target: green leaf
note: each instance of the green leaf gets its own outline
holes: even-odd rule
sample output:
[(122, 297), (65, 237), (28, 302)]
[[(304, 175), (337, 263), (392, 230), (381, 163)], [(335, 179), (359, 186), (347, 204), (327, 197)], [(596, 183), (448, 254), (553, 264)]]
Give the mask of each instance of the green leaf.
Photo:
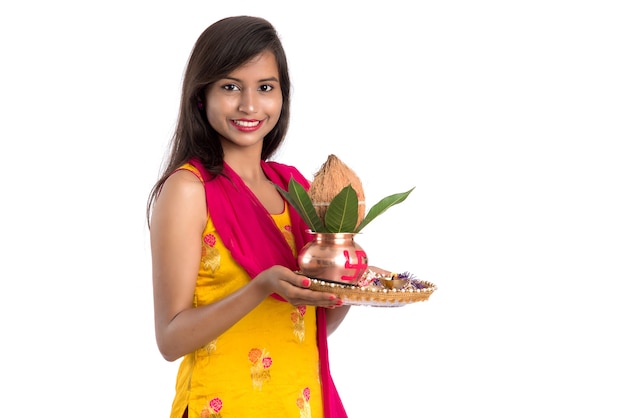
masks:
[(289, 204), (295, 209), (312, 231), (317, 232), (327, 232), (313, 205), (307, 192), (302, 185), (295, 181), (292, 176), (288, 185), (288, 191), (283, 190), (280, 186), (273, 184)]
[(357, 194), (350, 184), (339, 192), (332, 200), (329, 205), (325, 215), (325, 226), (328, 232), (332, 232), (336, 233), (343, 232), (353, 232), (356, 226), (358, 219), (358, 199)]
[(397, 204), (403, 202), (414, 189), (414, 187), (409, 190), (403, 193), (399, 193), (388, 196), (382, 199), (371, 208), (361, 223), (360, 223), (355, 232), (359, 232), (368, 224), (374, 219), (385, 211), (392, 206)]

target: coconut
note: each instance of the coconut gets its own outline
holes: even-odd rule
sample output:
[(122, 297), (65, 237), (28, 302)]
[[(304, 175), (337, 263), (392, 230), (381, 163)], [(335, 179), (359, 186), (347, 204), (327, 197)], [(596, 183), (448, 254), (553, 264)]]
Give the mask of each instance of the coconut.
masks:
[(324, 221), (326, 212), (329, 205), (332, 200), (341, 190), (349, 185), (355, 190), (359, 202), (358, 207), (358, 217), (357, 226), (364, 219), (366, 209), (364, 192), (361, 181), (354, 171), (351, 169), (337, 157), (331, 154), (315, 175), (311, 183), (308, 194), (320, 219)]

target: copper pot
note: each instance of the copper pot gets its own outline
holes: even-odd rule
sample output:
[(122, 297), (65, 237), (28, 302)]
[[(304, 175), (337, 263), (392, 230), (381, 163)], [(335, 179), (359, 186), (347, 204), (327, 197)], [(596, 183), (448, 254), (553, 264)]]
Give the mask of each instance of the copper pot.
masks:
[(368, 268), (368, 258), (363, 248), (354, 241), (355, 233), (313, 233), (314, 240), (305, 245), (299, 253), (298, 260), (301, 274), (313, 278), (345, 284), (356, 284)]

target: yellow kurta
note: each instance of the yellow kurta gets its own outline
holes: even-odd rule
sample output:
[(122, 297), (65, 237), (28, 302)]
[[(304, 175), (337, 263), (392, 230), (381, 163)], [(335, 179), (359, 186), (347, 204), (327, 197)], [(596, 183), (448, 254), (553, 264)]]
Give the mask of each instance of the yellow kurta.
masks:
[[(189, 418), (298, 417), (323, 417), (322, 397), (319, 376), (319, 360), (316, 337), (316, 312), (313, 306), (296, 306), (269, 297), (227, 331), (203, 347), (185, 356), (180, 364), (176, 385), (176, 393), (170, 418), (181, 418), (187, 406)], [(233, 259), (223, 244), (209, 216), (202, 238), (202, 254), (194, 297), (194, 306), (202, 306), (216, 301), (249, 283), (250, 277)], [(289, 212), (286, 207), (282, 214), (272, 216), (295, 252), (294, 240), (291, 231)], [(193, 166), (187, 165), (183, 167), (200, 176)]]

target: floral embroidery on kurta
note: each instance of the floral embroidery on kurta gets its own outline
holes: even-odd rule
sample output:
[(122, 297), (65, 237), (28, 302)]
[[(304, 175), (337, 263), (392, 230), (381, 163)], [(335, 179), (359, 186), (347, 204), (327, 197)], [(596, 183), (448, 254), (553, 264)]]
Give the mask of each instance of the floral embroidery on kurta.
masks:
[(209, 354), (216, 351), (217, 349), (217, 338), (213, 340), (206, 345), (204, 347), (208, 354)]
[(293, 332), (296, 337), (301, 344), (305, 340), (305, 325), (304, 318), (306, 311), (306, 305), (302, 305), (294, 308), (291, 314), (291, 320), (293, 323)]
[(300, 418), (311, 418), (311, 410), (309, 402), (310, 398), (310, 389), (311, 388), (307, 387), (302, 390), (302, 395), (296, 400), (296, 404), (300, 410)]
[(249, 359), (252, 364), (250, 369), (252, 384), (255, 389), (261, 390), (263, 383), (269, 381), (271, 377), (270, 372), (270, 368), (272, 364), (272, 359), (266, 351), (258, 348), (254, 348), (249, 351), (248, 356)]
[(216, 397), (210, 400), (205, 406), (201, 412), (201, 418), (221, 418), (222, 416), (220, 412), (222, 408), (223, 404), (221, 399)]
[(201, 261), (202, 265), (205, 270), (210, 270), (214, 273), (218, 269), (220, 265), (220, 254), (218, 250), (214, 247), (216, 243), (216, 236), (212, 234), (208, 234), (203, 237), (203, 241), (201, 257)]

